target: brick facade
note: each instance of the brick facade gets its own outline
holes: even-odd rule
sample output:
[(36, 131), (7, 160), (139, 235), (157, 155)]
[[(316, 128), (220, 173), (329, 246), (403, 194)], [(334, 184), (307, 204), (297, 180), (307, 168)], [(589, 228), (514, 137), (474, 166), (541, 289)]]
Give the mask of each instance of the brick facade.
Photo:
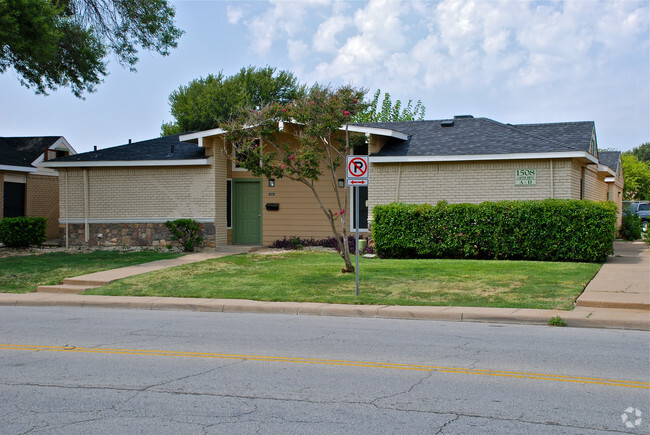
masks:
[[(557, 198), (572, 198), (572, 189), (573, 167), (571, 161), (553, 161), (552, 173), (553, 183), (551, 183), (551, 160), (523, 160), (518, 161), (443, 162), (439, 163), (415, 163), (389, 164), (371, 164), (369, 179), (370, 186), (368, 204), (370, 209), (376, 205), (390, 203), (394, 201), (408, 203), (427, 203), (434, 204), (442, 200), (452, 203), (480, 203), (486, 201), (513, 200), (539, 200), (552, 197)], [(536, 185), (515, 186), (515, 173), (516, 169), (536, 169)]]

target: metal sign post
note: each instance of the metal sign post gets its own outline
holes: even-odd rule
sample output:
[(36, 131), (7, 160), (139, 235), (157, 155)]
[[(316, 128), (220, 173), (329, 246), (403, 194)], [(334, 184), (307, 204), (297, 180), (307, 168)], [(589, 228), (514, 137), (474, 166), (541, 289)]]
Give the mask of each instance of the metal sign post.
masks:
[(354, 213), (355, 211), (355, 219), (356, 237), (355, 241), (356, 259), (356, 290), (355, 294), (359, 296), (359, 186), (368, 186), (368, 173), (369, 161), (368, 156), (360, 155), (352, 156), (347, 156), (346, 163), (346, 174), (347, 186), (350, 186), (354, 188), (355, 201)]

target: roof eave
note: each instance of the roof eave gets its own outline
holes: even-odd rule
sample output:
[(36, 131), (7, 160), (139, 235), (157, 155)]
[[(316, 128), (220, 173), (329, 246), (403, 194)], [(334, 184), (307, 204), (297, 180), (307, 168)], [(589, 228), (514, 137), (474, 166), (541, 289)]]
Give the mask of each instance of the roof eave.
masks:
[[(340, 127), (340, 130), (345, 131), (346, 129), (351, 132), (377, 135), (395, 138), (402, 140), (407, 140), (409, 136), (404, 133), (389, 129), (351, 125), (350, 125)], [(200, 142), (203, 138), (225, 134), (227, 131), (220, 128), (212, 129), (178, 136), (180, 141), (199, 140)], [(300, 124), (292, 121), (288, 121), (299, 126)], [(198, 145), (202, 146), (201, 141)]]
[(210, 158), (204, 159), (166, 160), (144, 160), (122, 161), (81, 161), (59, 162), (51, 161), (43, 162), (40, 166), (51, 168), (78, 168), (101, 167), (121, 167), (172, 166), (206, 166), (211, 164)]
[(572, 151), (570, 152), (549, 152), (527, 153), (493, 154), (462, 155), (418, 156), (370, 156), (370, 163), (410, 163), (433, 162), (479, 161), (490, 160), (523, 160), (546, 159), (563, 159), (582, 158), (596, 164), (598, 163), (596, 158), (587, 152), (583, 151)]
[(616, 172), (611, 168), (608, 166), (601, 163), (599, 163), (598, 166), (598, 172), (602, 173), (606, 173), (611, 175), (615, 177), (616, 176)]
[(16, 166), (10, 165), (4, 165), (0, 164), (0, 170), (4, 171), (25, 172), (29, 172), (29, 173), (38, 171), (37, 170), (37, 168), (33, 167)]
[[(408, 140), (409, 135), (395, 130), (381, 128), (360, 126), (354, 125), (348, 125), (347, 130), (352, 132), (369, 134), (381, 136), (390, 137), (402, 140)], [(340, 129), (345, 130), (345, 126)]]

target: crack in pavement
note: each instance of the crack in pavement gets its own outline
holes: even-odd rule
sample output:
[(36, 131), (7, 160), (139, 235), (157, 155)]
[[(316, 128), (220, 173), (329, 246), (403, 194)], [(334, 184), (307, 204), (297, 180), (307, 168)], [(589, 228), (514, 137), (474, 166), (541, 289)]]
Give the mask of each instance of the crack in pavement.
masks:
[[(445, 415), (451, 415), (456, 416), (443, 426), (448, 426), (462, 417), (474, 418), (500, 422), (513, 422), (529, 424), (546, 427), (566, 428), (576, 430), (584, 430), (605, 431), (619, 433), (627, 433), (626, 431), (599, 427), (583, 426), (546, 421), (544, 422), (527, 420), (522, 417), (512, 418), (466, 413), (416, 409), (393, 406), (383, 406), (376, 403), (380, 398), (369, 401), (327, 400), (316, 400), (293, 398), (284, 398), (269, 396), (257, 396), (230, 394), (223, 394), (200, 392), (185, 392), (150, 389), (145, 392), (157, 394), (164, 394), (184, 396), (226, 398), (250, 401), (274, 401), (288, 403), (305, 403), (319, 405), (349, 405), (372, 406), (379, 409), (410, 413), (420, 413), (440, 416)], [(91, 390), (133, 391), (139, 393), (143, 392), (143, 388), (111, 387), (68, 386), (48, 384), (20, 383), (0, 383), (0, 385), (17, 386), (32, 386), (46, 388), (82, 389)], [(412, 385), (409, 389), (414, 388), (426, 379), (425, 377)], [(257, 409), (245, 412), (243, 416), (255, 413)], [(387, 397), (392, 397), (406, 393), (403, 391)], [(100, 419), (108, 418), (105, 416)]]

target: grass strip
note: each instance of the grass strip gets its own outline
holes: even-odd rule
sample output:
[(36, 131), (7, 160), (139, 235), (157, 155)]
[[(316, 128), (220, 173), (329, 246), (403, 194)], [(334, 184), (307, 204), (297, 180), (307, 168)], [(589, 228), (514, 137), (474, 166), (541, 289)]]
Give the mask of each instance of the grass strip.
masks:
[(116, 251), (99, 250), (88, 253), (77, 253), (57, 252), (27, 255), (19, 255), (0, 258), (0, 292), (15, 293), (25, 293), (33, 291), (40, 285), (52, 285), (61, 283), (64, 278), (73, 277), (91, 273), (159, 260), (178, 257), (182, 254), (170, 252), (146, 251)]
[(499, 307), (572, 310), (574, 301), (600, 268), (600, 264), (584, 263), (470, 260), (421, 260), (360, 259), (360, 295), (355, 297), (355, 274), (341, 274), (342, 261), (336, 253), (308, 252), (287, 252), (273, 255), (245, 254), (226, 257), (167, 269), (124, 279), (102, 287), (89, 290), (85, 294), (174, 297), (187, 297), (357, 304), (459, 306), (474, 307)]

